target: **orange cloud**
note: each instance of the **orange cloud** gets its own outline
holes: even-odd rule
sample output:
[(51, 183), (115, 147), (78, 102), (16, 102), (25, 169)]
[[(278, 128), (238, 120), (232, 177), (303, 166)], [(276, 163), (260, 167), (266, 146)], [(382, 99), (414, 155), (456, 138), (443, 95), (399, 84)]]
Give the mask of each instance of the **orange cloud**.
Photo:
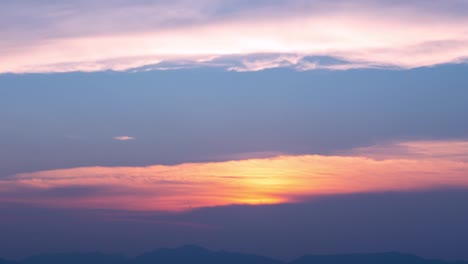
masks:
[(0, 181), (0, 202), (16, 202), (46, 206), (142, 210), (185, 210), (193, 208), (234, 204), (272, 204), (299, 201), (301, 197), (336, 194), (371, 192), (421, 190), (435, 188), (468, 187), (468, 143), (455, 141), (444, 142), (420, 141), (384, 145), (354, 150), (348, 154), (337, 156), (304, 155), (294, 156), (283, 155), (269, 158), (257, 158), (223, 162), (191, 163), (168, 166), (159, 165), (144, 167), (90, 167), (43, 171), (16, 175)]

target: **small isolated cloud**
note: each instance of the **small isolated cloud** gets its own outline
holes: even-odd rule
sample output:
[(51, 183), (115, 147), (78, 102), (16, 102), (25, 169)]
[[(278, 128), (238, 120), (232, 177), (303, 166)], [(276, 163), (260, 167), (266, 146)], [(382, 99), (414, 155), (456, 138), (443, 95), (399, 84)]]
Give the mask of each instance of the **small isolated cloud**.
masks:
[(116, 140), (121, 141), (126, 141), (135, 140), (136, 138), (129, 136), (117, 136), (112, 139)]

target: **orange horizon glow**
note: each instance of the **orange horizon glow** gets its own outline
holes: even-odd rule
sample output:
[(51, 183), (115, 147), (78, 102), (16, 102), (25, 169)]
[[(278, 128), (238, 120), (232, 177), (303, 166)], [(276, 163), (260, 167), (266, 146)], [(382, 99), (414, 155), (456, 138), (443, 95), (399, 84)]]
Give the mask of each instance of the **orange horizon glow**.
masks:
[[(65, 169), (19, 174), (0, 181), (0, 202), (13, 202), (53, 207), (146, 210), (182, 211), (196, 208), (240, 204), (255, 205), (300, 202), (302, 197), (336, 194), (345, 194), (369, 192), (406, 191), (453, 187), (468, 187), (468, 142), (452, 141), (445, 142), (417, 141), (375, 146), (353, 150), (349, 153), (337, 156), (306, 155), (283, 155), (267, 158), (258, 158), (220, 162), (190, 163), (168, 166), (159, 165), (144, 167), (88, 167)], [(64, 189), (75, 190), (71, 192), (59, 192)]]

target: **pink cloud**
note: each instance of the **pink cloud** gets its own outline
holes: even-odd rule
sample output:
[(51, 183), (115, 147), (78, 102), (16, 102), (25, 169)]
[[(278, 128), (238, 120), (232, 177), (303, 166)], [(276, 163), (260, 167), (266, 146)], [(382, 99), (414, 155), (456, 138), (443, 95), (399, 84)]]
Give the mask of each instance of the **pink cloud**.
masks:
[[(287, 1), (268, 6), (244, 7), (239, 11), (221, 15), (216, 13), (216, 8), (223, 7), (223, 0), (200, 1), (194, 6), (185, 1), (178, 1), (145, 6), (126, 6), (103, 11), (105, 9), (90, 10), (86, 21), (73, 12), (67, 16), (58, 15), (49, 19), (55, 23), (46, 23), (45, 29), (36, 31), (30, 39), (20, 37), (20, 33), (10, 33), (9, 41), (0, 46), (0, 72), (47, 72), (125, 70), (163, 62), (176, 63), (178, 68), (188, 64), (202, 65), (214, 58), (236, 55), (239, 59), (236, 64), (228, 63), (224, 67), (231, 70), (252, 71), (275, 67), (290, 67), (302, 70), (325, 68), (336, 70), (366, 67), (389, 67), (410, 68), (448, 63), (464, 62), (468, 55), (468, 17), (459, 14), (452, 4), (447, 2), (426, 6), (423, 13), (419, 1), (410, 1), (406, 4), (391, 6), (383, 1), (370, 2), (366, 1), (342, 2), (316, 1), (312, 4), (306, 1)], [(306, 56), (332, 56), (351, 62), (345, 65), (322, 66), (304, 62)], [(252, 54), (278, 54), (268, 59), (258, 60), (249, 59)], [(106, 26), (105, 21), (119, 21), (122, 27)], [(134, 21), (135, 17), (148, 20), (148, 24), (139, 24)], [(153, 15), (161, 10), (166, 10), (161, 16)], [(182, 14), (180, 19), (173, 14)]]
[(113, 138), (114, 140), (123, 141), (135, 140), (136, 138), (129, 136), (117, 136)]

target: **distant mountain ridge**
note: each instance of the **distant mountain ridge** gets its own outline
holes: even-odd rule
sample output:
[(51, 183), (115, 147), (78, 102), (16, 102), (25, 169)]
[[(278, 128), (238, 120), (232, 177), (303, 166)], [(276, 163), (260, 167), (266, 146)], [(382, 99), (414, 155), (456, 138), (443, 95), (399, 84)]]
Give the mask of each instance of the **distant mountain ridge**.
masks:
[(26, 258), (18, 263), (19, 264), (57, 264), (61, 263), (66, 264), (83, 264), (87, 263), (92, 264), (115, 264), (124, 263), (128, 260), (124, 255), (110, 254), (106, 254), (95, 252), (93, 253), (74, 253), (46, 254), (38, 255)]
[(133, 258), (128, 258), (122, 255), (114, 254), (93, 253), (43, 254), (29, 257), (19, 261), (11, 261), (0, 258), (0, 264), (192, 264), (295, 264), (468, 264), (468, 261), (447, 261), (422, 258), (412, 255), (393, 252), (387, 253), (357, 254), (319, 255), (306, 255), (290, 262), (279, 261), (272, 258), (251, 254), (236, 253), (223, 251), (213, 251), (197, 246), (188, 245), (177, 248), (163, 248), (148, 252)]
[(464, 261), (447, 261), (432, 259), (427, 259), (412, 255), (399, 253), (395, 252), (389, 252), (387, 253), (356, 254), (321, 255), (307, 255), (299, 258), (289, 263), (290, 264), (360, 264), (468, 264), (468, 262)]

